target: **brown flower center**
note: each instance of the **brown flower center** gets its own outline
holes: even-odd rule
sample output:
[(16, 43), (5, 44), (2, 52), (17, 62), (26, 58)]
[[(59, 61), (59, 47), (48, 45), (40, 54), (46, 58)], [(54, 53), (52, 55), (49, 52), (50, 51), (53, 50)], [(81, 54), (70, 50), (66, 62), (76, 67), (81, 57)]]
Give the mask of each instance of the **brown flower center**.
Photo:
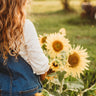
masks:
[(47, 38), (46, 36), (42, 38), (41, 41), (43, 43), (45, 43)]
[(73, 54), (69, 56), (68, 61), (70, 65), (70, 67), (74, 67), (78, 66), (80, 58), (78, 54), (75, 52)]
[(50, 68), (47, 73), (47, 74), (54, 73), (56, 71), (52, 71), (54, 70)]
[(63, 45), (62, 42), (58, 41), (54, 41), (52, 45), (53, 49), (57, 52), (61, 51), (63, 49)]
[(56, 67), (58, 67), (58, 64), (54, 62), (53, 61), (53, 66)]

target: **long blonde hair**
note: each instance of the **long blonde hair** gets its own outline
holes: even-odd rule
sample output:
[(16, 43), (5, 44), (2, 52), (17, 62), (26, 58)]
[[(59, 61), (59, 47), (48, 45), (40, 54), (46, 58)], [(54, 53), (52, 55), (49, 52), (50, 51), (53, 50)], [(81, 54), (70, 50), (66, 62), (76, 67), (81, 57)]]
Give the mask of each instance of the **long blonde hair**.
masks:
[(24, 8), (26, 1), (27, 0), (0, 0), (0, 53), (3, 54), (3, 57), (5, 61), (8, 57), (8, 53), (9, 54), (13, 56), (17, 56), (20, 50), (20, 47), (22, 43), (23, 45), (24, 37), (23, 32), (23, 28), (25, 20)]

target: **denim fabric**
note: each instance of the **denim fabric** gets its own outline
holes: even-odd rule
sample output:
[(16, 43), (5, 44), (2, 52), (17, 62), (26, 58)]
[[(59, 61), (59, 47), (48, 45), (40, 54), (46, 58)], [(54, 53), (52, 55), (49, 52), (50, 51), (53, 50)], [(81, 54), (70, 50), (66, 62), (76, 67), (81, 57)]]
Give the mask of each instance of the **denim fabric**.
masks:
[(42, 88), (42, 84), (41, 84), (39, 76), (38, 76), (34, 74), (33, 75), (33, 71), (30, 65), (19, 55), (18, 57), (18, 61), (16, 61), (15, 57), (9, 55), (8, 58), (7, 65), (3, 65), (3, 60), (1, 56), (0, 59), (0, 96), (34, 96), (33, 94), (37, 92), (41, 92), (40, 91)]

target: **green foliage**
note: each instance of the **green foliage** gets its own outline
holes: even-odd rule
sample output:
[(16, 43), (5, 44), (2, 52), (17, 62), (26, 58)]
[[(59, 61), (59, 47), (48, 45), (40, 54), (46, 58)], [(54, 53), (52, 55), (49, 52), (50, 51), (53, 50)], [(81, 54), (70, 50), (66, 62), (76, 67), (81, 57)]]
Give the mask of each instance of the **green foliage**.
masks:
[[(96, 83), (96, 71), (95, 70), (93, 71), (91, 70), (88, 72), (89, 71), (85, 72), (85, 75), (81, 75), (81, 77), (84, 83), (84, 87), (87, 88), (92, 87), (90, 86)], [(84, 78), (84, 76), (85, 76), (85, 77)]]
[[(94, 92), (96, 89), (96, 84), (95, 83), (89, 87), (87, 86), (88, 87), (84, 87), (85, 85), (83, 81), (81, 80), (83, 79), (78, 78), (74, 78), (70, 76), (64, 79), (64, 76), (65, 72), (57, 72), (58, 78), (57, 82), (59, 83), (52, 82), (54, 83), (51, 82), (47, 83), (45, 83), (49, 85), (49, 87), (48, 86), (44, 87), (44, 88), (48, 90), (47, 94), (49, 94), (49, 93), (53, 95), (54, 96), (80, 96), (78, 95), (83, 96), (89, 96), (90, 94), (94, 96), (96, 95)], [(51, 88), (50, 86), (51, 85)]]
[(43, 90), (42, 93), (44, 96), (50, 96), (47, 90)]

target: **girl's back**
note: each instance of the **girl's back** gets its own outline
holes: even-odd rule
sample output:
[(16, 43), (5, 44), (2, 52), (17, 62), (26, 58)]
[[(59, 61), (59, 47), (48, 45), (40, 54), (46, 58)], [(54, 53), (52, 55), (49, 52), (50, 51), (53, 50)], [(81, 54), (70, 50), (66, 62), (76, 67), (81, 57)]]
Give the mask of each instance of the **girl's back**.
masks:
[(45, 74), (48, 70), (49, 69), (48, 60), (44, 54), (40, 46), (36, 31), (33, 24), (29, 20), (25, 20), (24, 9), (25, 3), (26, 5), (26, 0), (0, 0), (0, 96), (34, 96), (35, 93), (40, 92), (40, 91), (42, 88), (42, 86), (40, 82), (40, 75)]

